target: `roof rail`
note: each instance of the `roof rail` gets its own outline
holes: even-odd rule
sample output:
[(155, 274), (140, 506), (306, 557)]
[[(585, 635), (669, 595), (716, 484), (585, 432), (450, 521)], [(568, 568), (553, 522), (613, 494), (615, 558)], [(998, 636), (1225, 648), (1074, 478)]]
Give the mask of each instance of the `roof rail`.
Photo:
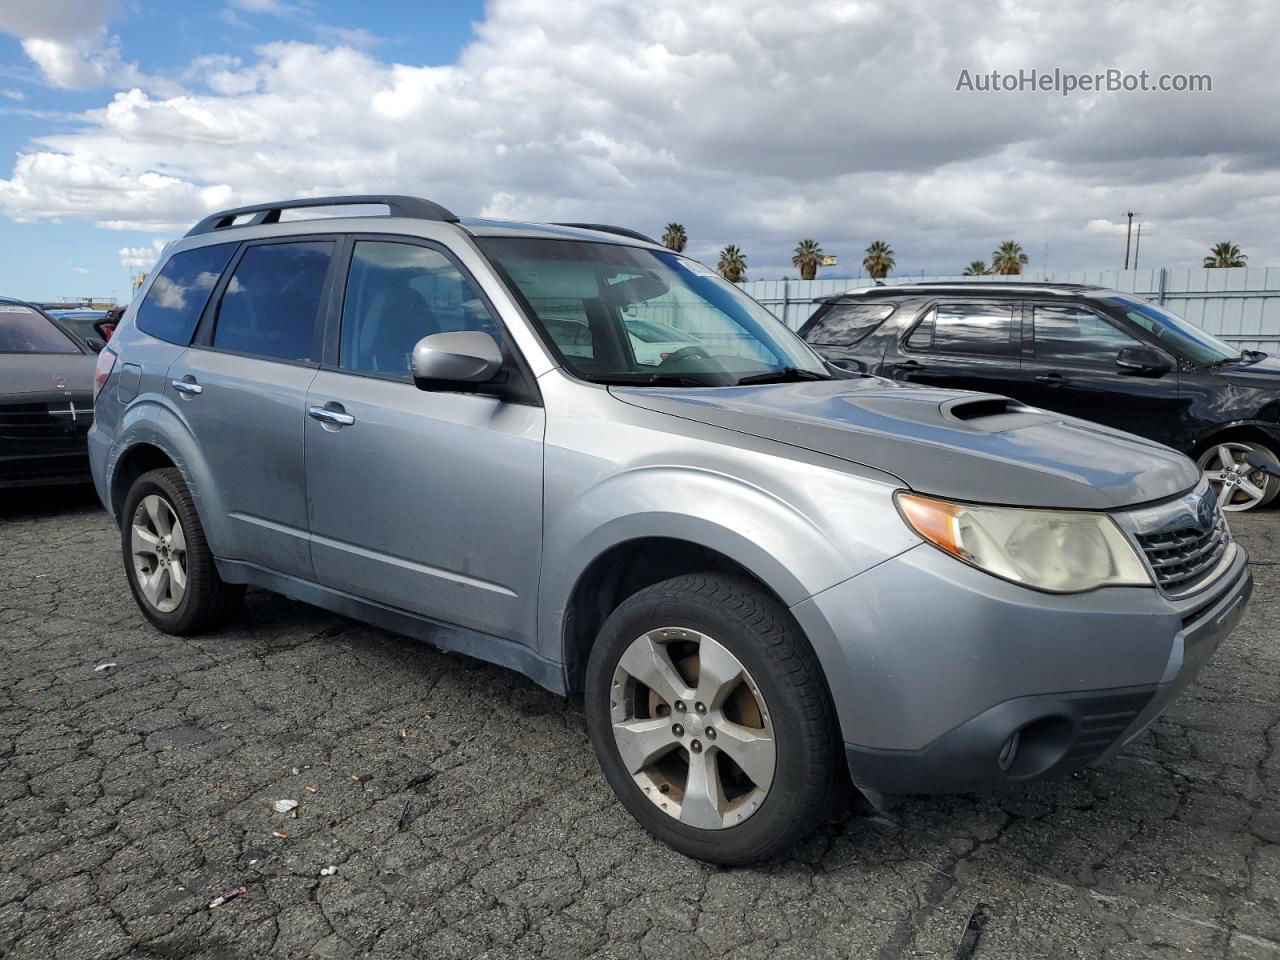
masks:
[(984, 280), (920, 281), (907, 284), (896, 284), (896, 286), (927, 286), (931, 287), (942, 286), (954, 287), (985, 286), (1049, 287), (1063, 289), (1107, 289), (1097, 285), (1081, 283), (1044, 281), (999, 280), (998, 279)]
[(656, 241), (646, 235), (626, 227), (605, 224), (591, 223), (554, 223), (553, 225), (610, 233), (627, 237), (656, 245)]
[[(233, 226), (247, 226), (278, 223), (283, 210), (305, 208), (362, 205), (386, 205), (391, 217), (457, 222), (459, 218), (443, 206), (422, 198), (398, 195), (349, 195), (340, 196), (305, 198), (239, 207), (218, 212), (205, 217), (187, 233), (188, 237), (212, 232)], [(236, 224), (237, 217), (253, 215), (247, 223)]]

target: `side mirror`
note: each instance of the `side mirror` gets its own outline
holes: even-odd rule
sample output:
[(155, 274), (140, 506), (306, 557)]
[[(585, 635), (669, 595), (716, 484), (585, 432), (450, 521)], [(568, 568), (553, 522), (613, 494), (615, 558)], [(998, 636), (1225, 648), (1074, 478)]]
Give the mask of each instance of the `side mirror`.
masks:
[(96, 353), (100, 353), (106, 346), (106, 342), (98, 337), (90, 337), (85, 340), (87, 346)]
[(457, 331), (430, 335), (418, 341), (412, 351), (411, 370), (416, 386), (423, 390), (466, 390), (493, 381), (502, 369), (503, 359), (499, 345), (490, 334), (477, 331)]
[(1114, 362), (1122, 375), (1157, 377), (1164, 375), (1171, 369), (1171, 365), (1167, 359), (1149, 347), (1142, 346), (1124, 348), (1118, 354)]

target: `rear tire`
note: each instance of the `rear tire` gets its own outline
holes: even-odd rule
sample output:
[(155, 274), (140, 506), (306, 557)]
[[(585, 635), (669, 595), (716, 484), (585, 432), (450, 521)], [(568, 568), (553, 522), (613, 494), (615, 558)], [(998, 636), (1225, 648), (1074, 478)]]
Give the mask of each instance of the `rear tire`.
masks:
[(173, 467), (149, 471), (136, 480), (126, 496), (121, 515), (122, 550), (126, 572), (135, 600), (145, 617), (160, 630), (175, 635), (193, 635), (223, 625), (239, 611), (245, 591), (244, 585), (227, 584), (219, 576), (192, 499), (179, 471)]
[(585, 681), (585, 710), (588, 729), (605, 776), (624, 805), (649, 833), (685, 855), (715, 864), (736, 865), (772, 858), (785, 852), (818, 826), (829, 812), (843, 773), (843, 756), (830, 695), (815, 654), (788, 611), (748, 578), (709, 573), (680, 576), (648, 587), (623, 602), (606, 621), (589, 656)]

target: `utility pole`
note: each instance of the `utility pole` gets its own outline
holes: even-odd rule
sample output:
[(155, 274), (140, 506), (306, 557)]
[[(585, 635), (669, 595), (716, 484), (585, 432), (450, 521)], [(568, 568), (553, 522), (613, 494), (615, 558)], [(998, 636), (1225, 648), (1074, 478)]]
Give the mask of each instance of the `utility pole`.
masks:
[(1130, 255), (1130, 245), (1132, 237), (1132, 222), (1134, 215), (1134, 211), (1130, 210), (1127, 212), (1128, 222), (1128, 229), (1126, 239), (1126, 245), (1124, 267), (1126, 271), (1129, 269)]
[(1135, 271), (1138, 269), (1138, 263), (1142, 224), (1140, 221), (1138, 228), (1134, 249), (1134, 254), (1133, 267)]

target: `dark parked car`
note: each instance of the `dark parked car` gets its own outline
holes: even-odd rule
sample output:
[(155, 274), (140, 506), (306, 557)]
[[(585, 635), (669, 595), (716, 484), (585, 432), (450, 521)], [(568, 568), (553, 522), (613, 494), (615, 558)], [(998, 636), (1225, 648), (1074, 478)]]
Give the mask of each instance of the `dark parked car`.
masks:
[(0, 487), (86, 482), (90, 479), (85, 435), (93, 421), (93, 390), (95, 366), (94, 352), (36, 307), (21, 301), (0, 298)]
[(974, 282), (881, 286), (825, 298), (799, 333), (835, 366), (903, 381), (997, 393), (1036, 407), (1087, 419), (1164, 443), (1196, 459), (1225, 509), (1239, 511), (1267, 504), (1280, 494), (1280, 479), (1270, 478), (1244, 461), (1249, 452), (1280, 466), (1280, 360), (1258, 351), (1238, 349), (1164, 309), (1135, 295), (1084, 285)]

